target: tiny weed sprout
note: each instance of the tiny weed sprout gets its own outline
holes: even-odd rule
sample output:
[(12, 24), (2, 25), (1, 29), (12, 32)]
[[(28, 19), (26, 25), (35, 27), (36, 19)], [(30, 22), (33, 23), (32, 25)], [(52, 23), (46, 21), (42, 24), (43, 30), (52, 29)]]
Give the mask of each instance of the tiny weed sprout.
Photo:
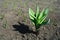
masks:
[(5, 20), (7, 19), (3, 20), (3, 27), (6, 28), (7, 26), (7, 20)]
[(18, 11), (18, 14), (17, 14), (19, 18), (21, 12), (20, 11), (19, 9)]
[(5, 14), (2, 14), (0, 18), (2, 20), (3, 24), (4, 25), (2, 25), (5, 29), (7, 25), (7, 20), (5, 16)]
[(50, 21), (50, 19), (46, 20), (46, 18), (48, 14), (48, 8), (43, 9), (40, 13), (39, 8), (37, 5), (36, 10), (36, 12), (34, 12), (30, 7), (29, 10), (29, 15), (30, 19), (35, 26), (36, 30), (37, 32), (42, 24), (43, 25), (44, 25), (49, 23)]
[(27, 4), (28, 3), (24, 2), (24, 6), (26, 9)]
[(16, 10), (17, 4), (15, 1), (13, 6), (14, 12)]
[(6, 8), (8, 7), (8, 4), (6, 0), (4, 0), (4, 5), (3, 3), (5, 9)]
[(5, 17), (5, 14), (2, 14), (0, 18), (2, 21)]

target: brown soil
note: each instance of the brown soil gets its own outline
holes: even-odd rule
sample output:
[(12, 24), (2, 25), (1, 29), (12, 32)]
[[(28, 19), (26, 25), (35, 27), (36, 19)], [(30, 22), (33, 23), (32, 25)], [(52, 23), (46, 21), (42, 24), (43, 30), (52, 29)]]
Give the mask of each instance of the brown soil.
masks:
[[(0, 19), (0, 40), (60, 40), (60, 0), (38, 0), (38, 1), (35, 0), (6, 0), (6, 2), (4, 2), (4, 0), (0, 0), (0, 16), (1, 16), (1, 14), (5, 14), (5, 19), (3, 20)], [(42, 9), (47, 7), (49, 8), (49, 14), (47, 18), (48, 20), (50, 18), (51, 20), (50, 24), (47, 25), (44, 25), (40, 27), (39, 34), (36, 36), (35, 28), (34, 28), (34, 25), (31, 22), (29, 18), (29, 13), (28, 13), (28, 9), (31, 8), (35, 11), (35, 8), (36, 8), (36, 2), (38, 2), (38, 5), (40, 8), (41, 11)], [(7, 26), (3, 27), (4, 22), (7, 20), (7, 23), (6, 22)], [(18, 10), (20, 10), (20, 16), (17, 16), (18, 15)], [(15, 7), (16, 9), (14, 10), (14, 6), (15, 4), (14, 3), (16, 3), (16, 7)], [(6, 6), (4, 6), (4, 3)], [(5, 19), (7, 19), (5, 20)], [(6, 4), (7, 4), (7, 5)]]

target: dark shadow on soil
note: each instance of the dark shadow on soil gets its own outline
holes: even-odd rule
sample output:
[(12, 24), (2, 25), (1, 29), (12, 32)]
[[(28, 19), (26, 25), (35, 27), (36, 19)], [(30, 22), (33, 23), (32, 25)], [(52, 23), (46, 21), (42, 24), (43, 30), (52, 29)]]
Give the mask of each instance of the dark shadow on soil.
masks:
[(18, 25), (14, 25), (12, 26), (16, 29), (13, 30), (18, 31), (23, 34), (27, 33), (31, 33), (35, 34), (37, 32), (35, 32), (31, 30), (30, 30), (28, 26), (22, 23), (18, 22), (20, 24)]

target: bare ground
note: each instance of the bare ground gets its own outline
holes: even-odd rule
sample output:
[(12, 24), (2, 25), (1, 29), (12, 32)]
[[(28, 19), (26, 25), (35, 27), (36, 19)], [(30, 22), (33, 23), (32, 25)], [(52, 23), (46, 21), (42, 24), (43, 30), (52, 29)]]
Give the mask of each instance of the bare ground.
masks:
[[(51, 21), (49, 25), (41, 26), (39, 32), (38, 36), (36, 36), (36, 32), (34, 30), (34, 24), (33, 26), (29, 18), (28, 11), (28, 9), (31, 7), (35, 12), (36, 4), (36, 0), (6, 0), (7, 6), (4, 2), (6, 2), (4, 0), (0, 0), (0, 15), (3, 14), (5, 14), (5, 17), (7, 21), (6, 25), (7, 24), (6, 28), (5, 26), (4, 28), (3, 25), (5, 21), (5, 19), (3, 20), (0, 19), (0, 40), (60, 40), (60, 0), (38, 0), (37, 3), (38, 1), (38, 5), (40, 8), (41, 11), (42, 9), (48, 7), (49, 9), (49, 14), (47, 18), (48, 20), (50, 17)], [(18, 10), (20, 10), (20, 16), (17, 16)], [(14, 10), (14, 6), (16, 2), (16, 7), (15, 8), (17, 9)], [(3, 5), (5, 4), (6, 6)], [(26, 3), (25, 4), (25, 2), (26, 2)]]

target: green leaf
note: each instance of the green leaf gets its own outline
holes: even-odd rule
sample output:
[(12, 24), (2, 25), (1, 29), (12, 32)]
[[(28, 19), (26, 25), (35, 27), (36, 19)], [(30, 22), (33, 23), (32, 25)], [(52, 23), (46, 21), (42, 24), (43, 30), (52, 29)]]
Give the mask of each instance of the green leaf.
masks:
[(35, 20), (31, 19), (30, 19), (34, 25), (35, 25)]
[(48, 9), (43, 9), (43, 10), (38, 21), (38, 23), (42, 24), (41, 23), (46, 19), (48, 13)]
[(40, 13), (39, 12), (39, 7), (37, 5), (36, 12), (36, 19)]
[(46, 16), (42, 17), (42, 18), (38, 20), (38, 24), (40, 24), (45, 20)]
[(50, 22), (50, 18), (47, 23), (48, 25)]
[(29, 9), (29, 13), (30, 19), (34, 19), (35, 18), (33, 10), (30, 8)]
[(48, 9), (45, 9), (45, 12), (42, 20), (41, 23), (45, 20), (48, 14)]
[(43, 21), (41, 25), (45, 25), (50, 23), (50, 19), (49, 20), (45, 20), (44, 23)]
[(38, 18), (38, 21), (41, 20), (42, 17), (45, 10), (43, 9)]
[(48, 8), (45, 8), (45, 13), (47, 16), (48, 12)]

